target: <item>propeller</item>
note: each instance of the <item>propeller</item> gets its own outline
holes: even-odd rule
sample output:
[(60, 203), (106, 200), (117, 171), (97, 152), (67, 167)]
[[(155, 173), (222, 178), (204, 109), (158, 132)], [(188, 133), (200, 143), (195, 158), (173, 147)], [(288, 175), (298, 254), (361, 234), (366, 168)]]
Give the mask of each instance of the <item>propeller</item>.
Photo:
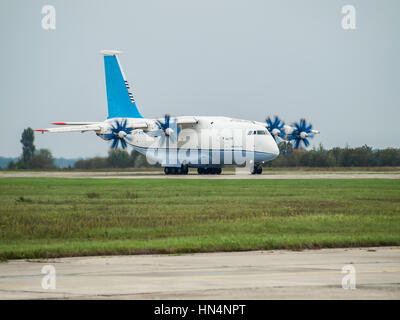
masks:
[(177, 121), (173, 117), (172, 121), (170, 115), (166, 114), (164, 118), (164, 121), (160, 120), (156, 120), (156, 124), (159, 128), (152, 133), (153, 137), (161, 136), (160, 145), (163, 145), (166, 138), (170, 139), (174, 142), (178, 141), (177, 140), (177, 136), (180, 130), (178, 126), (177, 125)]
[(305, 119), (301, 119), (299, 123), (295, 122), (294, 124), (293, 122), (293, 130), (288, 136), (288, 140), (294, 142), (294, 147), (295, 149), (299, 149), (301, 147), (301, 143), (303, 143), (305, 147), (308, 147), (310, 143), (309, 142), (308, 138), (313, 138), (314, 134), (317, 131), (312, 130), (312, 125), (310, 122), (308, 125)]
[(126, 139), (130, 139), (126, 136), (131, 133), (133, 129), (131, 128), (126, 128), (127, 122), (126, 118), (120, 122), (117, 120), (114, 122), (111, 128), (111, 133), (107, 134), (104, 135), (107, 140), (112, 140), (112, 142), (110, 148), (115, 149), (117, 149), (120, 142), (122, 149), (126, 149), (127, 148), (127, 144), (125, 140)]
[(285, 133), (283, 129), (285, 124), (284, 123), (278, 116), (274, 116), (274, 118), (273, 120), (269, 117), (266, 119), (267, 129), (271, 134), (276, 141), (276, 137), (279, 137), (283, 139), (285, 135)]

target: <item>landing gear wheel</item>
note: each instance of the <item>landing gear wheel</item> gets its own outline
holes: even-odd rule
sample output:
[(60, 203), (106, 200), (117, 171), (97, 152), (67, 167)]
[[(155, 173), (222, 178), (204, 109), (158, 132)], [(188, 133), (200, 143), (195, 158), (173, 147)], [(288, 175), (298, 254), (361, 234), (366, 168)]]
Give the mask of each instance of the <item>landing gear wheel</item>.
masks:
[(222, 170), (222, 168), (205, 168), (201, 167), (197, 169), (199, 175), (200, 174), (221, 174)]
[(164, 173), (167, 175), (172, 175), (177, 173), (177, 168), (173, 167), (165, 167), (164, 169)]
[(167, 175), (184, 175), (188, 174), (188, 166), (186, 165), (184, 165), (180, 167), (165, 167), (164, 169), (164, 173)]

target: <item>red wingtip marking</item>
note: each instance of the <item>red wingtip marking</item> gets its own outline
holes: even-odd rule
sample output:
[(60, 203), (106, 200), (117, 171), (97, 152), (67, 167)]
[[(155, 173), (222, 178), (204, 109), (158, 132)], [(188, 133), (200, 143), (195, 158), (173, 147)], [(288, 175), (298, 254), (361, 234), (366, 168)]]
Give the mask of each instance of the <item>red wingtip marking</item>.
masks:
[(50, 124), (57, 125), (66, 125), (66, 123), (64, 122), (54, 122), (56, 123), (52, 123)]
[(45, 132), (49, 130), (43, 129), (35, 129), (37, 130), (33, 130), (36, 131), (41, 132)]

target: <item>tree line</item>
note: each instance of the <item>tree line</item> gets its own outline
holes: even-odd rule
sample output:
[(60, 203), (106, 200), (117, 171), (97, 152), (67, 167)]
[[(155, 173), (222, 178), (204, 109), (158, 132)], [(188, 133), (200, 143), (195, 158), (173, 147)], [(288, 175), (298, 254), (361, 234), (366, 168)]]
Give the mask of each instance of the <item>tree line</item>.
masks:
[(75, 163), (74, 168), (79, 169), (95, 169), (118, 168), (140, 168), (159, 167), (159, 165), (150, 165), (147, 161), (145, 156), (133, 149), (130, 154), (126, 151), (122, 150), (115, 149), (117, 150), (110, 150), (107, 157), (95, 157), (90, 159), (80, 160)]
[[(400, 149), (390, 148), (375, 150), (366, 145), (359, 147), (352, 148), (348, 147), (343, 148), (337, 147), (328, 150), (324, 148), (322, 144), (309, 150), (295, 150), (290, 143), (283, 142), (279, 144), (280, 154), (277, 158), (272, 161), (265, 164), (266, 167), (358, 167), (381, 166), (400, 166)], [(78, 160), (74, 165), (74, 169), (87, 169), (128, 168), (138, 168), (155, 167), (160, 165), (150, 165), (147, 161), (145, 156), (134, 150), (129, 153), (123, 150), (110, 150), (107, 157), (96, 157), (88, 159)], [(8, 169), (56, 169), (53, 157), (49, 149), (42, 149), (36, 150), (34, 143), (34, 132), (30, 127), (23, 131), (20, 141), (22, 145), (22, 153), (17, 162), (11, 161), (8, 165)]]
[(283, 142), (279, 144), (280, 154), (276, 159), (266, 164), (266, 166), (275, 167), (354, 167), (385, 166), (400, 166), (400, 149), (389, 148), (378, 150), (374, 150), (370, 147), (366, 145), (354, 148), (348, 147), (343, 148), (335, 147), (329, 150), (325, 149), (322, 144), (307, 151), (305, 150), (294, 150), (292, 144)]
[[(9, 162), (7, 168), (12, 170), (19, 169), (55, 169), (56, 167), (51, 151), (47, 149), (41, 149), (37, 150), (34, 144), (34, 131), (30, 128), (28, 128), (23, 131), (20, 141), (22, 145), (22, 153), (18, 160)], [(74, 165), (74, 169), (99, 169), (112, 168), (155, 167), (147, 162), (146, 157), (135, 150), (132, 150), (130, 154), (128, 152), (121, 150), (110, 150), (107, 157), (96, 157), (88, 159), (77, 160)]]

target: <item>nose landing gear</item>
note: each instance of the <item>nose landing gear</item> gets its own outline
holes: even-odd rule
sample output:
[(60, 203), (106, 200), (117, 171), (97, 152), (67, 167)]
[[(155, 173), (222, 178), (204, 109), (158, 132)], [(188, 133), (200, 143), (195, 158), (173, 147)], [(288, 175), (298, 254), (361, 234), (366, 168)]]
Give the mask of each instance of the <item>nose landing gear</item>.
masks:
[(259, 165), (255, 165), (251, 170), (251, 174), (262, 174), (262, 167), (259, 163)]

